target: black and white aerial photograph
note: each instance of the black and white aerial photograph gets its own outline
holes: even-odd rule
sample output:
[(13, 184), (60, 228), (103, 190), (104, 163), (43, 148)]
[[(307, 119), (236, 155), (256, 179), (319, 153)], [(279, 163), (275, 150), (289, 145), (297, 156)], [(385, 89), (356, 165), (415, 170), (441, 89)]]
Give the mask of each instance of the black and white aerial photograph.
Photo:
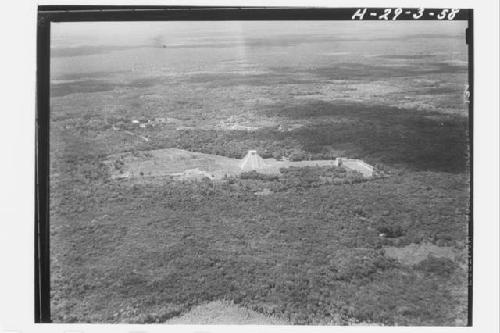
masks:
[(191, 21), (95, 22), (51, 22), (50, 34), (50, 314), (53, 323), (117, 323), (279, 325), (468, 326), (469, 310), (469, 246), (471, 161), (469, 63), (465, 20), (378, 21), (294, 20)]

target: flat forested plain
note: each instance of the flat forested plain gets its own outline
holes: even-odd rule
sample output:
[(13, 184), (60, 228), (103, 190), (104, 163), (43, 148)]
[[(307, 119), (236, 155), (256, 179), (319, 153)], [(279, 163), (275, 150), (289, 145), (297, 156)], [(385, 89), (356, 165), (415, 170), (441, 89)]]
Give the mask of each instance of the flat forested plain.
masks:
[[(252, 23), (242, 23), (242, 41), (223, 34), (219, 40), (207, 27), (189, 30), (189, 36), (198, 36), (194, 41), (181, 34), (173, 41), (160, 33), (133, 45), (63, 47), (65, 29), (55, 30), (56, 42), (52, 55), (50, 175), (51, 272), (52, 319), (56, 322), (164, 322), (209, 301), (228, 301), (292, 324), (466, 325), (467, 313), (469, 182), (469, 119), (463, 95), (467, 72), (462, 25), (436, 32), (405, 30), (403, 36), (368, 30), (359, 37), (348, 35), (345, 26), (336, 26), (334, 31), (346, 31), (346, 38), (330, 39), (325, 21), (309, 32), (303, 28), (263, 37)], [(164, 148), (178, 148), (241, 159), (249, 149), (257, 149), (262, 157), (301, 159), (327, 159), (339, 156), (360, 158), (375, 166), (380, 176), (367, 180), (336, 170), (310, 168), (290, 170), (275, 178), (252, 173), (216, 182), (210, 180), (183, 182), (166, 179), (112, 179), (104, 162), (109, 155), (121, 152), (146, 152)], [(428, 255), (417, 261), (407, 254), (396, 257), (389, 253), (404, 252), (411, 245), (422, 249), (438, 248), (454, 255)], [(131, 120), (146, 121), (164, 117), (162, 124), (141, 128)], [(250, 126), (251, 130), (234, 129), (233, 125)], [(254, 195), (265, 188), (271, 190), (268, 195)], [(326, 176), (339, 181), (324, 181)]]

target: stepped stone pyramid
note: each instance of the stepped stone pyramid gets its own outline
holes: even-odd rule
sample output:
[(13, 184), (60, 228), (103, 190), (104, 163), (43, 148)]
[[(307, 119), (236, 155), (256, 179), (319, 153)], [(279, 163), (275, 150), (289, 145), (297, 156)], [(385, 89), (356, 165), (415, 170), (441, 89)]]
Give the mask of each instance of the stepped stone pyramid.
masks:
[(266, 168), (266, 164), (264, 163), (264, 159), (257, 154), (256, 150), (249, 150), (245, 157), (241, 160), (240, 167), (241, 171), (246, 172), (254, 170), (260, 170)]

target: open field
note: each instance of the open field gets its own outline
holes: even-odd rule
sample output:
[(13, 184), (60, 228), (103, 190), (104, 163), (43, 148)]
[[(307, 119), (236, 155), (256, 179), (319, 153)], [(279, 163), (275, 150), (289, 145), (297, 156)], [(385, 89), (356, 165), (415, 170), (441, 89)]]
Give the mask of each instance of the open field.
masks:
[(373, 167), (359, 160), (342, 158), (326, 160), (309, 160), (291, 161), (287, 159), (279, 160), (272, 158), (262, 159), (256, 152), (252, 151), (258, 158), (260, 162), (249, 163), (244, 167), (245, 159), (236, 159), (218, 155), (200, 153), (174, 148), (167, 148), (142, 152), (123, 153), (110, 155), (103, 163), (108, 166), (111, 179), (124, 178), (133, 181), (149, 179), (151, 181), (157, 181), (158, 177), (167, 177), (173, 179), (200, 179), (206, 177), (213, 180), (218, 180), (241, 176), (244, 173), (253, 171), (262, 174), (279, 176), (290, 171), (287, 169), (308, 168), (328, 168), (335, 173), (350, 173), (356, 171), (366, 178), (374, 177)]
[(201, 305), (195, 307), (189, 312), (179, 317), (168, 320), (167, 323), (172, 324), (200, 324), (237, 325), (247, 324), (258, 325), (289, 325), (288, 321), (272, 316), (261, 314), (243, 307), (238, 306), (230, 302), (215, 301), (210, 303)]
[[(248, 35), (244, 42), (225, 35), (214, 39), (215, 33), (201, 32), (192, 39), (174, 39), (163, 49), (164, 38), (136, 41), (136, 45), (56, 47), (52, 62), (50, 205), (52, 314), (54, 322), (166, 323), (230, 320), (240, 323), (338, 324), (429, 325), (465, 325), (467, 317), (467, 242), (469, 195), (469, 147), (467, 106), (462, 98), (466, 80), (465, 49), (460, 30), (442, 27), (442, 34), (381, 37), (372, 44), (370, 28), (361, 40), (348, 35), (338, 40), (319, 32), (310, 35), (294, 32), (284, 36), (255, 37), (257, 27), (240, 33)], [(382, 176), (366, 180), (358, 174), (333, 167), (291, 168), (277, 176), (248, 172), (218, 181), (177, 181), (163, 175), (180, 171), (164, 152), (187, 150), (186, 157), (198, 155), (232, 163), (254, 148), (264, 159), (329, 160), (342, 156), (361, 159), (375, 166)], [(112, 164), (124, 155), (126, 168), (138, 169), (148, 163), (147, 172), (133, 180), (113, 176), (124, 166)], [(315, 30), (325, 31), (325, 23), (318, 22)], [(218, 315), (228, 308), (229, 319)], [(389, 46), (399, 42), (398, 54)]]

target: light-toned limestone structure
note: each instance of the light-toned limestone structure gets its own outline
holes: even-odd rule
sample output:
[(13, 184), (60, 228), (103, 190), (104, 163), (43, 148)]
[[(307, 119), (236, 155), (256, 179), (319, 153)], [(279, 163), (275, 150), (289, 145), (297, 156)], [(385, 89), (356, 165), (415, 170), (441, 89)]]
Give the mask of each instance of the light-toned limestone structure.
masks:
[(241, 171), (246, 172), (254, 170), (261, 170), (266, 168), (267, 167), (265, 162), (263, 158), (258, 155), (256, 150), (249, 150), (245, 157), (243, 159), (240, 165), (240, 167)]
[(361, 160), (357, 159), (339, 158), (338, 159), (338, 165), (348, 169), (354, 170), (360, 172), (365, 178), (369, 178), (373, 176), (374, 168), (370, 165)]

